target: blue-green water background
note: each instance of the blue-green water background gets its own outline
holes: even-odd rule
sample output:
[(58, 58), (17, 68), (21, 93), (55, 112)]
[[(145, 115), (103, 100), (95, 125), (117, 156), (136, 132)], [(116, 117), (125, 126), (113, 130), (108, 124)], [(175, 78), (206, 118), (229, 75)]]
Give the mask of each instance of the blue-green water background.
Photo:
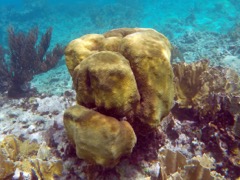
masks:
[(209, 1), (205, 0), (201, 1), (197, 0), (170, 0), (166, 1), (156, 0), (145, 1), (135, 0), (100, 0), (96, 1), (92, 0), (85, 1), (69, 0), (7, 0), (0, 0), (0, 43), (6, 45), (7, 41), (6, 34), (6, 30), (10, 24), (17, 30), (28, 31), (31, 27), (36, 26), (40, 27), (40, 32), (44, 32), (49, 26), (53, 27), (53, 42), (67, 43), (71, 40), (84, 34), (91, 33), (102, 33), (114, 28), (125, 27), (146, 27), (153, 28), (165, 34), (171, 40), (180, 36), (187, 31), (206, 31), (222, 33), (226, 33), (238, 23), (240, 23), (240, 5), (239, 0), (215, 0)]

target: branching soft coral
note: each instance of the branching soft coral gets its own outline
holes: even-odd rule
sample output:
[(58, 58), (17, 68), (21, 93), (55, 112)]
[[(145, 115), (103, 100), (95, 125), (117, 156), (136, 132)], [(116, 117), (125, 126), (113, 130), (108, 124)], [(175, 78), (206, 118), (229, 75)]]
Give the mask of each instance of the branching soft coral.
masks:
[(0, 48), (0, 92), (5, 91), (9, 82), (10, 77), (9, 72), (7, 68), (7, 63), (5, 57), (5, 50), (1, 45)]
[(33, 76), (40, 73), (45, 72), (54, 67), (63, 54), (63, 49), (60, 45), (56, 45), (51, 52), (47, 52), (50, 44), (52, 32), (52, 28), (49, 28), (46, 32), (42, 37), (39, 44), (37, 46), (38, 36), (38, 28), (34, 28), (26, 34), (22, 32), (16, 33), (11, 26), (8, 30), (9, 54), (10, 60), (8, 66), (4, 57), (3, 50), (0, 50), (1, 58), (1, 62), (0, 66), (1, 72), (1, 78), (6, 77), (10, 80), (11, 84), (8, 93), (8, 97), (18, 97), (24, 95), (25, 93), (22, 88), (25, 83), (32, 80)]

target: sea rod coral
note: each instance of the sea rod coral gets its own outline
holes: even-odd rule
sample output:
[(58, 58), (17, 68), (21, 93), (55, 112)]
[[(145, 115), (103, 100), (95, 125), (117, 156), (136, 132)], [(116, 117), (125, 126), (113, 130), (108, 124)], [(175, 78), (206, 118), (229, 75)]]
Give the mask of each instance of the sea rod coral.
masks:
[[(77, 103), (82, 106), (71, 107), (65, 111), (64, 118), (64, 123), (69, 139), (74, 145), (76, 149), (78, 157), (105, 167), (112, 167), (116, 165), (121, 157), (131, 153), (136, 141), (136, 135), (139, 139), (141, 132), (145, 137), (154, 129), (159, 126), (160, 122), (169, 112), (172, 106), (174, 94), (173, 73), (170, 61), (171, 51), (171, 47), (170, 43), (166, 37), (160, 33), (152, 29), (134, 28), (113, 29), (105, 34), (89, 34), (81, 37), (70, 42), (65, 51), (66, 63), (69, 71), (72, 77), (77, 96)], [(106, 149), (101, 151), (103, 144)], [(150, 132), (144, 133), (143, 129)], [(128, 138), (125, 134), (129, 134)]]
[(1, 61), (0, 65), (1, 73), (0, 72), (1, 77), (0, 79), (10, 79), (6, 82), (10, 82), (8, 92), (9, 97), (18, 97), (24, 95), (24, 91), (22, 87), (28, 81), (32, 80), (33, 76), (40, 73), (45, 72), (54, 67), (63, 54), (63, 47), (59, 45), (56, 45), (51, 52), (47, 52), (51, 40), (52, 28), (49, 28), (46, 32), (42, 37), (38, 45), (36, 45), (38, 38), (38, 28), (34, 28), (26, 34), (22, 32), (16, 33), (13, 28), (14, 27), (9, 27), (8, 32), (9, 54), (9, 64), (6, 60), (2, 48), (0, 50)]

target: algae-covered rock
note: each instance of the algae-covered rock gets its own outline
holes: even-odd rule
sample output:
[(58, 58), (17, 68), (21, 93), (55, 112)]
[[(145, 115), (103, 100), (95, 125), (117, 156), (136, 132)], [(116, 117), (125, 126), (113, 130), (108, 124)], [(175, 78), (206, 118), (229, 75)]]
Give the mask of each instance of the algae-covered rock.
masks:
[(99, 113), (93, 110), (91, 110), (79, 105), (75, 105), (66, 110), (64, 114), (64, 124), (69, 138), (75, 146), (77, 155), (79, 158), (87, 160), (87, 161), (101, 165), (105, 167), (112, 167), (116, 165), (121, 157), (124, 155), (130, 154), (136, 142), (136, 137), (134, 132), (130, 124), (126, 121), (119, 121), (116, 119)]

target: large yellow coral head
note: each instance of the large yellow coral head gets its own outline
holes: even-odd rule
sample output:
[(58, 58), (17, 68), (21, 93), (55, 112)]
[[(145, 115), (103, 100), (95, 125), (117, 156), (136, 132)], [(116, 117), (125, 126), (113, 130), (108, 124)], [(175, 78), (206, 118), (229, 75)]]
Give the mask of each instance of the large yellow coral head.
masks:
[(134, 117), (153, 127), (157, 126), (162, 118), (168, 114), (172, 106), (174, 93), (173, 82), (173, 73), (170, 61), (170, 51), (171, 47), (170, 43), (166, 37), (160, 33), (152, 29), (142, 28), (123, 28), (112, 30), (104, 34), (89, 34), (81, 37), (70, 42), (65, 51), (66, 63), (74, 82), (74, 86), (77, 93), (77, 100), (79, 104), (92, 108), (97, 108), (101, 111), (106, 112), (108, 116), (113, 114), (117, 117), (122, 116), (127, 116), (129, 112), (134, 112)]
[[(104, 34), (89, 34), (81, 37), (70, 42), (65, 51), (66, 63), (69, 71), (72, 77), (77, 95), (77, 103), (82, 106), (74, 106), (65, 111), (64, 118), (64, 124), (69, 138), (75, 146), (78, 157), (106, 167), (111, 167), (115, 166), (123, 155), (130, 154), (136, 142), (136, 134), (128, 121), (143, 122), (146, 126), (155, 127), (159, 125), (162, 118), (168, 114), (172, 106), (174, 94), (173, 77), (173, 71), (170, 63), (171, 47), (170, 43), (165, 36), (152, 29), (132, 28), (114, 29)], [(117, 120), (124, 117), (127, 120), (121, 121)]]

